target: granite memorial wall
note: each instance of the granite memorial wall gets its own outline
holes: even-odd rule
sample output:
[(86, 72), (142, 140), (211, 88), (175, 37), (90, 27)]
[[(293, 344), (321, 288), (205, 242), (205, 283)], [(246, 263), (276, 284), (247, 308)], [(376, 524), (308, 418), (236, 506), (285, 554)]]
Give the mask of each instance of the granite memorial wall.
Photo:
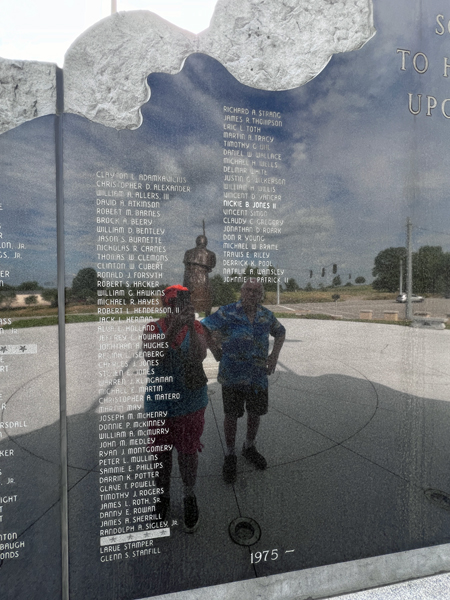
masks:
[[(326, 288), (338, 275), (342, 285), (363, 272), (370, 277), (374, 258), (383, 248), (405, 246), (406, 218), (412, 219), (415, 246), (448, 247), (447, 170), (445, 161), (450, 114), (448, 20), (437, 3), (371, 1), (337, 2), (240, 2), (221, 0), (208, 29), (196, 37), (145, 11), (116, 14), (97, 24), (76, 40), (66, 55), (61, 87), (54, 67), (4, 61), (2, 75), (6, 108), (2, 114), (1, 313), (0, 545), (0, 584), (7, 598), (136, 599), (291, 572), (297, 598), (306, 589), (302, 573), (315, 568), (316, 597), (367, 586), (349, 581), (338, 589), (325, 585), (325, 567), (362, 559), (368, 582), (374, 557), (397, 556), (399, 579), (429, 574), (447, 567), (449, 533), (447, 449), (446, 331), (336, 319), (341, 303), (311, 319), (286, 318), (304, 312), (274, 295), (294, 278), (303, 287)], [(173, 389), (173, 378), (157, 375), (166, 344), (161, 334), (143, 354), (144, 327), (166, 314), (165, 287), (186, 282), (200, 264), (214, 306), (234, 301), (247, 278), (256, 277), (270, 293), (287, 336), (274, 374), (269, 377), (269, 413), (262, 417), (257, 442), (269, 465), (260, 471), (239, 455), (246, 425), (239, 423), (236, 482), (223, 482), (224, 439), (221, 388), (211, 352), (203, 364), (210, 382), (195, 491), (201, 520), (194, 533), (184, 531), (182, 464), (172, 467), (170, 513), (162, 512), (165, 454), (173, 449), (160, 441), (168, 428), (164, 402), (183, 400)], [(408, 571), (409, 552), (436, 547), (441, 555), (425, 571)], [(267, 591), (267, 597), (295, 597), (290, 588), (284, 592)], [(66, 325), (54, 315), (57, 296)], [(198, 313), (208, 312), (207, 302), (196, 306)]]
[[(57, 303), (56, 176), (55, 143), (55, 115), (47, 115), (1, 134), (1, 158), (2, 186), (0, 242), (2, 258), (0, 292), (2, 302), (0, 353), (1, 396), (0, 455), (0, 555), (2, 596), (10, 598), (28, 597), (32, 591), (42, 597), (59, 597), (61, 593), (60, 446), (59, 352), (57, 316), (50, 306)], [(44, 308), (39, 319), (22, 316), (38, 305), (46, 306), (50, 316), (45, 316)]]

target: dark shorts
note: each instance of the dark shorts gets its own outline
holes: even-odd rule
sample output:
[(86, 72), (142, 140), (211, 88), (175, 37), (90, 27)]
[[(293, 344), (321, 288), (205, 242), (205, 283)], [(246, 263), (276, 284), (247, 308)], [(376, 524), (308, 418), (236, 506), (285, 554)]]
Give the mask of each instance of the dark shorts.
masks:
[(222, 395), (225, 414), (239, 418), (243, 416), (245, 407), (247, 411), (260, 416), (268, 413), (268, 389), (256, 389), (251, 386), (240, 385), (234, 386), (226, 386), (222, 385)]
[[(200, 440), (204, 427), (204, 417), (205, 407), (195, 412), (187, 415), (169, 418), (165, 419), (164, 429), (169, 429), (168, 434), (167, 432), (149, 435), (154, 441), (148, 446), (159, 445), (173, 445), (179, 453), (188, 454), (195, 454), (203, 449), (203, 445)], [(152, 426), (149, 431), (155, 430)]]

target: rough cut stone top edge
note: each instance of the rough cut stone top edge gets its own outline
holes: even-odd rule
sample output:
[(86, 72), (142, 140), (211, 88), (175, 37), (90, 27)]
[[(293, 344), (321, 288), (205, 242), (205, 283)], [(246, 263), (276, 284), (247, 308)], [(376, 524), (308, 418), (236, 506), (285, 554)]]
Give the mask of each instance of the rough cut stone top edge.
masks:
[(56, 113), (56, 77), (57, 65), (52, 63), (6, 59), (0, 57), (0, 80), (1, 84), (0, 99), (0, 134), (5, 132), (35, 118)]
[[(64, 64), (64, 94), (65, 110), (106, 126), (118, 129), (136, 129), (142, 124), (141, 106), (149, 100), (151, 93), (146, 78), (156, 72), (175, 74), (181, 70), (187, 57), (199, 51), (218, 60), (240, 82), (251, 87), (273, 91), (281, 91), (301, 86), (315, 77), (325, 68), (333, 54), (360, 49), (374, 34), (372, 0), (222, 0), (218, 0), (209, 28), (197, 35), (182, 29), (148, 11), (119, 12), (98, 22), (77, 38), (67, 51)], [(31, 66), (19, 76), (11, 63), (25, 63), (25, 61), (0, 61), (0, 74), (6, 72), (7, 88), (2, 90), (0, 105), (0, 133), (38, 116), (56, 112), (56, 66), (43, 63), (26, 63)]]

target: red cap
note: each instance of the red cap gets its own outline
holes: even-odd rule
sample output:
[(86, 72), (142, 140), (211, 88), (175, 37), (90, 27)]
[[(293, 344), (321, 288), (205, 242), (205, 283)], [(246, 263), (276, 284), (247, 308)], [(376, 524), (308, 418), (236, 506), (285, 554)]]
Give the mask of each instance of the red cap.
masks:
[(168, 306), (171, 299), (176, 298), (178, 293), (178, 291), (189, 291), (188, 288), (184, 287), (181, 285), (173, 285), (168, 287), (164, 289), (163, 304), (164, 306)]

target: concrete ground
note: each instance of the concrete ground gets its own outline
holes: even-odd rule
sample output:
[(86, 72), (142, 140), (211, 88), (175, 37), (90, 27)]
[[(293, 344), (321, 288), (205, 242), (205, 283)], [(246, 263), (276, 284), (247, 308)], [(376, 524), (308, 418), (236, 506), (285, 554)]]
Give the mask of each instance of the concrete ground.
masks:
[[(393, 311), (398, 313), (398, 320), (406, 319), (406, 303), (398, 303), (394, 300), (367, 300), (356, 297), (350, 299), (331, 302), (288, 304), (281, 302), (281, 306), (268, 306), (269, 309), (279, 312), (296, 312), (300, 314), (305, 313), (334, 315), (338, 315), (344, 319), (359, 319), (361, 310), (372, 310), (372, 318), (376, 320), (384, 320), (385, 316), (385, 311)], [(416, 303), (412, 303), (412, 308), (413, 314), (422, 313), (426, 313), (434, 317), (441, 317), (446, 318), (450, 313), (450, 299), (440, 298), (425, 298), (424, 302)]]
[(441, 575), (409, 581), (394, 585), (341, 596), (335, 596), (333, 600), (443, 600), (449, 597), (450, 593), (450, 574)]
[[(172, 592), (245, 580), (248, 585), (259, 584), (258, 593), (249, 592), (246, 597), (276, 598), (264, 595), (264, 582), (287, 571), (293, 577), (320, 567), (450, 543), (450, 514), (445, 498), (450, 492), (450, 473), (448, 468), (450, 420), (448, 350), (450, 332), (364, 323), (286, 319), (287, 337), (276, 372), (270, 379), (270, 408), (262, 423), (257, 445), (268, 461), (267, 471), (257, 471), (239, 455), (237, 481), (233, 486), (222, 482), (223, 441), (221, 389), (215, 378), (218, 369), (211, 356), (204, 365), (210, 378), (208, 408), (196, 491), (201, 515), (200, 527), (194, 535), (186, 535), (178, 525), (171, 526), (171, 538), (156, 543), (162, 554), (106, 563), (99, 562), (98, 371), (97, 364), (98, 340), (96, 323), (67, 326), (70, 555), (71, 598), (75, 600), (132, 599), (170, 593), (169, 597), (191, 598), (187, 591), (180, 595)], [(14, 447), (18, 473), (17, 492), (21, 499), (20, 512), (8, 512), (8, 522), (20, 532), (32, 550), (23, 561), (4, 561), (0, 571), (7, 599), (58, 598), (59, 538), (58, 513), (57, 390), (54, 338), (49, 334), (53, 328), (37, 328), (21, 332), (21, 341), (39, 340), (49, 359), (48, 369), (42, 367), (42, 355), (10, 357), (15, 375), (2, 416), (2, 421), (29, 418), (28, 430), (0, 439), (0, 449)], [(261, 538), (251, 547), (234, 544), (228, 533), (229, 524), (238, 517), (251, 517), (261, 528)], [(182, 490), (176, 468), (172, 488), (172, 519), (182, 520)], [(312, 599), (353, 590), (350, 580), (347, 587), (331, 588), (326, 581), (308, 594)], [(297, 582), (282, 598), (306, 598)], [(126, 371), (138, 372), (139, 365), (131, 356)], [(238, 446), (245, 437), (245, 422), (239, 423)], [(408, 596), (378, 596), (408, 600)], [(368, 595), (354, 600), (378, 598)]]

